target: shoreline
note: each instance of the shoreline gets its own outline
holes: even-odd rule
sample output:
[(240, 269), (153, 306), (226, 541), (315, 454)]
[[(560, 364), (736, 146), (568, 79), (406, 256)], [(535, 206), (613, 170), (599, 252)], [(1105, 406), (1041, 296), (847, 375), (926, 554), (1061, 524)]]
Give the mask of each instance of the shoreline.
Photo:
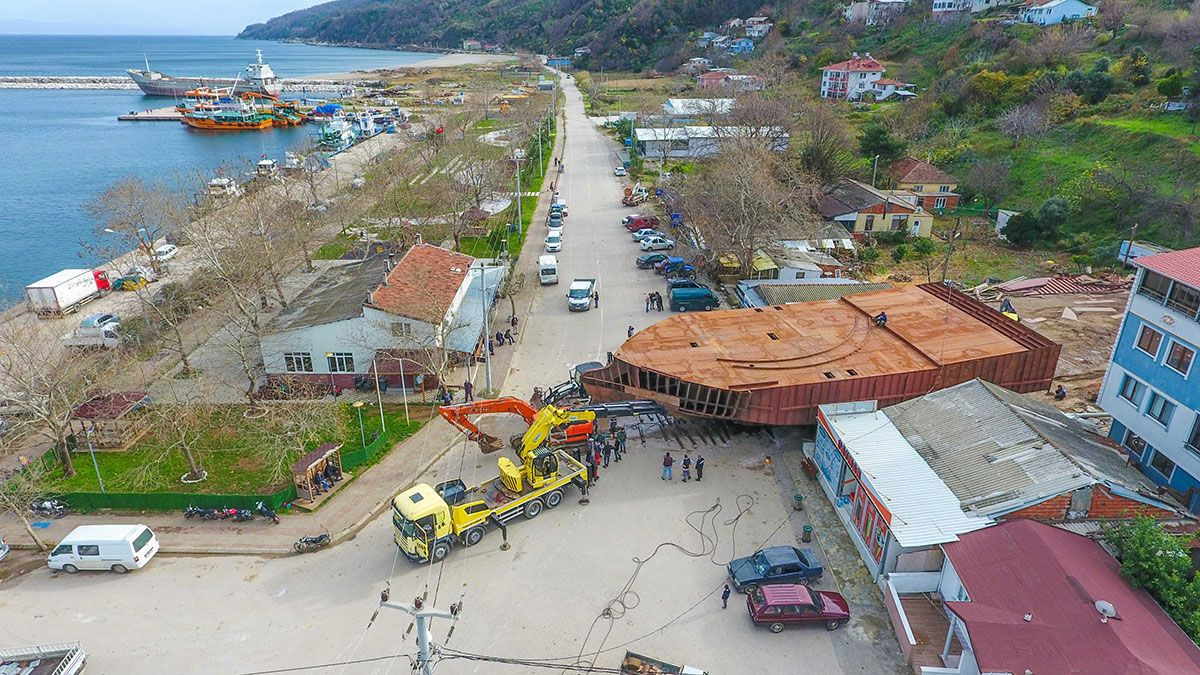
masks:
[(499, 63), (517, 62), (518, 56), (511, 54), (462, 52), (458, 53), (438, 54), (412, 62), (363, 70), (356, 70), (348, 72), (316, 74), (308, 77), (315, 79), (321, 79), (337, 81), (346, 81), (369, 80), (373, 76), (378, 77), (393, 72), (415, 69), (446, 68), (476, 65), (493, 65)]

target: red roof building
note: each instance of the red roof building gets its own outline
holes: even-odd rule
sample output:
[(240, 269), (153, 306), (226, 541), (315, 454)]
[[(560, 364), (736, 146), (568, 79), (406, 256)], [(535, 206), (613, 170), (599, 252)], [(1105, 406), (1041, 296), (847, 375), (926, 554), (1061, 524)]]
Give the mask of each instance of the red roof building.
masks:
[(464, 285), (471, 263), (475, 260), (470, 256), (427, 244), (418, 244), (410, 249), (388, 274), (385, 281), (372, 292), (367, 304), (382, 311), (435, 324), (440, 323)]
[(1200, 247), (1157, 254), (1150, 256), (1138, 257), (1133, 264), (1195, 288), (1200, 288)]
[[(937, 209), (956, 209), (961, 198), (957, 191), (958, 179), (929, 163), (910, 157), (898, 161), (889, 168), (888, 173), (898, 189), (906, 190), (918, 194), (920, 206), (930, 211)], [(885, 81), (879, 80), (877, 85)]]
[(965, 534), (941, 547), (946, 555), (936, 586), (922, 586), (917, 574), (891, 574), (885, 581), (885, 597), (903, 650), (917, 673), (921, 666), (959, 669), (951, 672), (1022, 673), (1082, 673), (1165, 674), (1200, 672), (1200, 650), (1144, 590), (1135, 590), (1121, 576), (1118, 562), (1091, 539), (1033, 520), (1020, 519)]
[(882, 78), (886, 68), (868, 53), (860, 57), (856, 52), (851, 59), (822, 67), (821, 97), (830, 99), (857, 100), (873, 89), (874, 83)]

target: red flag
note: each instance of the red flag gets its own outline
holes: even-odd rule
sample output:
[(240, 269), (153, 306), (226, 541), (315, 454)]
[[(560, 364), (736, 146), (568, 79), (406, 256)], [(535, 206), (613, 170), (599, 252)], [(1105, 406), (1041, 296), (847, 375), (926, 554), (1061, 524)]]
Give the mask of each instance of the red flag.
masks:
[(444, 131), (444, 127), (440, 126), (436, 128), (435, 133), (438, 134), (442, 134)]

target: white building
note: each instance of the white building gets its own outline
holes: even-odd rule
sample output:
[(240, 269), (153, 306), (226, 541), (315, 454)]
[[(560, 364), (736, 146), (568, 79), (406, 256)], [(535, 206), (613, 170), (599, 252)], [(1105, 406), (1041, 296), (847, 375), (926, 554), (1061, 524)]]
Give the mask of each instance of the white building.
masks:
[(704, 118), (728, 115), (734, 107), (735, 99), (729, 98), (669, 98), (663, 105), (663, 109), (666, 114), (673, 117)]
[[(885, 25), (889, 23), (908, 6), (910, 0), (864, 0), (848, 3), (843, 12), (844, 18), (851, 23), (861, 23), (868, 26)], [(936, 6), (944, 0), (935, 0), (935, 12)]]
[(718, 153), (723, 142), (735, 139), (759, 138), (775, 152), (786, 152), (789, 142), (789, 134), (781, 128), (772, 128), (692, 126), (662, 128), (640, 127), (635, 129), (635, 137), (639, 153), (644, 157), (654, 159), (704, 157)]
[(868, 53), (864, 57), (855, 52), (851, 59), (822, 67), (822, 77), (820, 94), (822, 98), (849, 100), (858, 100), (865, 94), (872, 90), (874, 82), (882, 78), (886, 68)]
[(1051, 0), (1040, 4), (1031, 4), (1021, 9), (1019, 17), (1022, 22), (1045, 26), (1059, 24), (1065, 21), (1077, 20), (1096, 15), (1098, 8), (1077, 0)]

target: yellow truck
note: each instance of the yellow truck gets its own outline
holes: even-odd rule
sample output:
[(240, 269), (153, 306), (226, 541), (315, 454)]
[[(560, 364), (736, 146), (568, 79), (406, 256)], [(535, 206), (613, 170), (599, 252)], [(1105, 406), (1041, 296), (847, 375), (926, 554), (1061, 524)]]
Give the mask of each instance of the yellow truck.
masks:
[[(595, 413), (590, 411), (569, 411), (547, 406), (535, 414), (527, 431), (517, 444), (522, 463), (518, 465), (506, 456), (498, 459), (498, 476), (478, 485), (468, 487), (460, 478), (432, 485), (422, 483), (403, 491), (392, 500), (392, 508), (395, 544), (413, 562), (442, 561), (454, 545), (473, 546), (480, 542), (489, 527), (505, 529), (505, 523), (519, 516), (529, 519), (537, 517), (544, 508), (554, 508), (562, 504), (567, 486), (573, 484), (586, 495), (588, 468), (559, 446), (547, 446), (552, 433), (579, 423), (594, 424)], [(450, 419), (457, 417), (455, 409), (450, 407), (443, 415)], [(500, 445), (493, 443), (480, 446), (498, 449)], [(475, 433), (476, 440), (488, 440), (481, 434)], [(579, 441), (586, 442), (586, 434)]]

